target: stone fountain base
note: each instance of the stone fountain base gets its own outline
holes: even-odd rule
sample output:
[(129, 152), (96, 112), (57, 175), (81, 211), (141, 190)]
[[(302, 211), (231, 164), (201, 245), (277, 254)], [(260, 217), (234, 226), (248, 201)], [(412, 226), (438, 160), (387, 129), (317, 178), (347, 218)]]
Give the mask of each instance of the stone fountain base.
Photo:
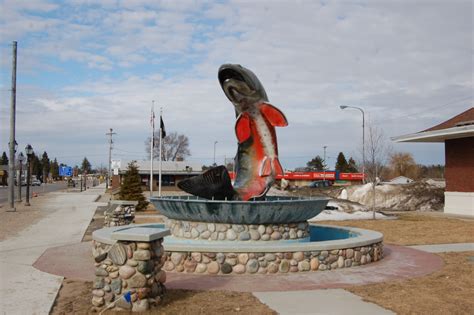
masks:
[(165, 223), (166, 227), (170, 230), (172, 235), (177, 238), (217, 241), (267, 241), (292, 240), (309, 241), (309, 224), (306, 222), (287, 224), (263, 224), (255, 225), (237, 224), (215, 223), (175, 220), (167, 220)]

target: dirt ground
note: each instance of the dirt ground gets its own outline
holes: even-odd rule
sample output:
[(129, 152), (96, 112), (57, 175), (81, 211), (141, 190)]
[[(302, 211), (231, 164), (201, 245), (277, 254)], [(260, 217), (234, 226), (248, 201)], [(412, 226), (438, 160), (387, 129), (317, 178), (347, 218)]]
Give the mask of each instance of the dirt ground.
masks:
[[(275, 312), (262, 303), (250, 293), (245, 293), (221, 291), (200, 291), (178, 290), (168, 290), (162, 305), (158, 309), (140, 314), (161, 314), (165, 315), (178, 314), (265, 314), (277, 314)], [(91, 312), (91, 294), (92, 282), (77, 281), (65, 279), (54, 305), (51, 314), (54, 315), (79, 314), (98, 314)], [(127, 312), (114, 312), (108, 311), (103, 314), (130, 314)]]
[(439, 271), (427, 276), (408, 280), (374, 284), (349, 288), (348, 291), (360, 296), (366, 301), (372, 302), (391, 310), (399, 314), (474, 314), (474, 252), (464, 252), (460, 253), (447, 253), (439, 254), (443, 259), (446, 265)]
[(30, 201), (31, 206), (25, 206), (24, 203), (15, 203), (16, 212), (8, 212), (7, 209), (9, 208), (7, 203), (3, 204), (0, 208), (0, 214), (2, 218), (0, 221), (0, 241), (5, 240), (6, 238), (14, 236), (20, 232), (24, 229), (37, 222), (47, 214), (43, 211), (39, 210), (42, 203), (45, 198), (49, 198), (46, 196), (41, 196), (39, 197), (31, 198)]
[(468, 220), (449, 218), (430, 215), (429, 213), (411, 212), (406, 212), (402, 213), (397, 213), (398, 220), (362, 220), (340, 221), (321, 221), (317, 224), (323, 224), (354, 227), (379, 231), (384, 234), (384, 242), (388, 244), (405, 245), (439, 244), (452, 243), (474, 242), (474, 220)]

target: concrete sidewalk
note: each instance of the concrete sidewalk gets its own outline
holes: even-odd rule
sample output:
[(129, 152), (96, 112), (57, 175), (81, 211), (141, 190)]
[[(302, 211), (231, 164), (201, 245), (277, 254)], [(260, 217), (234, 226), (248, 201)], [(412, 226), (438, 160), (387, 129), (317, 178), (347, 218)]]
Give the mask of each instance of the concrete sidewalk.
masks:
[(81, 242), (83, 235), (91, 220), (98, 205), (104, 205), (94, 202), (106, 188), (102, 185), (80, 193), (55, 192), (47, 194), (48, 201), (38, 210), (48, 212), (46, 216), (35, 224), (22, 231), (16, 236), (0, 242), (0, 297), (0, 314), (49, 314), (64, 277), (48, 274), (35, 269), (32, 265), (43, 253), (47, 248), (61, 245)]
[(410, 246), (408, 247), (412, 248), (423, 251), (432, 253), (451, 252), (453, 252), (474, 251), (474, 243), (456, 243), (452, 244), (441, 244), (425, 245), (421, 245)]
[(365, 302), (358, 296), (342, 289), (328, 289), (324, 290), (311, 290), (282, 292), (260, 292), (252, 293), (261, 301), (277, 312), (282, 315), (315, 314), (345, 315), (349, 313), (354, 314), (363, 314), (367, 315), (374, 314), (381, 315), (396, 314), (373, 303)]

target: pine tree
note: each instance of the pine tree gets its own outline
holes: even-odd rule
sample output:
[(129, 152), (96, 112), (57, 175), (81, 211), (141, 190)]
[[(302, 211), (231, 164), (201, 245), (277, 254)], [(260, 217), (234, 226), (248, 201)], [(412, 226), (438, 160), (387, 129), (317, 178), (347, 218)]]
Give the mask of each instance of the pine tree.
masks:
[(57, 179), (59, 176), (59, 165), (56, 158), (52, 161), (50, 165), (51, 165), (51, 174), (53, 178), (53, 179)]
[(2, 156), (0, 160), (0, 165), (8, 165), (9, 160), (7, 155), (6, 152), (3, 152)]
[(136, 165), (136, 161), (133, 161), (128, 164), (127, 170), (123, 177), (123, 181), (120, 188), (120, 199), (125, 200), (137, 201), (139, 202), (135, 209), (138, 211), (143, 210), (147, 207), (148, 203), (143, 193), (141, 186), (141, 181), (140, 176), (138, 172), (138, 166)]
[(81, 170), (83, 174), (84, 173), (90, 174), (91, 172), (91, 165), (87, 158), (85, 156), (84, 158), (81, 166)]
[(31, 158), (32, 175), (36, 176), (37, 180), (38, 179), (42, 178), (43, 170), (42, 164), (39, 158), (33, 152), (33, 154)]
[(50, 170), (50, 161), (48, 155), (46, 151), (45, 150), (42, 156), (41, 163), (43, 170), (43, 182), (45, 182), (49, 174)]
[(348, 166), (347, 160), (346, 159), (342, 151), (338, 155), (335, 167), (336, 170), (342, 172), (347, 172)]
[(310, 170), (314, 170), (321, 171), (325, 169), (326, 167), (326, 166), (323, 159), (318, 155), (315, 158), (308, 162), (307, 163), (307, 168)]
[(359, 172), (358, 171), (356, 163), (352, 157), (351, 156), (348, 162), (346, 172), (353, 173)]

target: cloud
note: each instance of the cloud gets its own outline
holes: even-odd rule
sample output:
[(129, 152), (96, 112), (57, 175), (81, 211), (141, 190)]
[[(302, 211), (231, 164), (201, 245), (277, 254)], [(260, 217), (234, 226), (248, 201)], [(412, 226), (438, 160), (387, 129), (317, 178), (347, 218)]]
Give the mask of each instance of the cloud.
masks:
[[(236, 144), (233, 132), (234, 117), (232, 106), (224, 96), (216, 79), (218, 66), (223, 63), (240, 63), (253, 70), (263, 83), (271, 101), (287, 115), (290, 125), (277, 131), (280, 142), (280, 154), (287, 167), (302, 165), (313, 156), (322, 153), (322, 146), (327, 144), (330, 156), (342, 151), (357, 156), (361, 118), (359, 112), (339, 109), (339, 105), (363, 106), (368, 119), (383, 127), (387, 137), (419, 131), (455, 115), (473, 105), (472, 52), (472, 3), (468, 1), (419, 3), (407, 2), (293, 2), (287, 1), (265, 2), (226, 1), (222, 2), (178, 1), (77, 1), (61, 4), (39, 1), (17, 8), (9, 1), (1, 4), (5, 16), (0, 24), (2, 38), (19, 38), (22, 60), (19, 79), (19, 136), (33, 142), (39, 134), (52, 136), (51, 142), (42, 138), (43, 143), (59, 154), (64, 150), (64, 142), (89, 143), (90, 152), (84, 144), (79, 152), (93, 154), (104, 143), (103, 134), (111, 127), (118, 129), (117, 146), (142, 158), (143, 142), (149, 133), (147, 124), (152, 99), (164, 110), (165, 122), (170, 129), (185, 133), (190, 137), (193, 158), (211, 162), (213, 142), (218, 141), (218, 156), (233, 156)], [(440, 149), (418, 149), (412, 146), (397, 145), (394, 147), (414, 152), (418, 161), (425, 163), (441, 162), (443, 157)], [(2, 143), (7, 131), (6, 111), (2, 109), (1, 127)], [(9, 67), (9, 49), (2, 47), (2, 65)], [(8, 89), (8, 71), (2, 74), (1, 88)], [(2, 93), (3, 103), (8, 103), (8, 93)], [(75, 145), (67, 148), (76, 153)], [(106, 161), (100, 156), (94, 162)]]

